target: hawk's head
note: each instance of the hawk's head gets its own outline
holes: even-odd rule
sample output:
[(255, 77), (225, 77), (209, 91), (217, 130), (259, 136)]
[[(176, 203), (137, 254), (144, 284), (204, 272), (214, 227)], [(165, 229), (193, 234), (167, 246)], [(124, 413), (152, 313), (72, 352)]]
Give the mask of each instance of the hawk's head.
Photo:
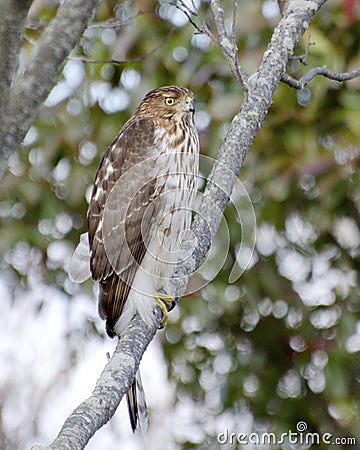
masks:
[(136, 111), (137, 115), (146, 116), (153, 116), (166, 119), (182, 120), (184, 116), (193, 115), (195, 110), (194, 103), (194, 94), (187, 88), (179, 86), (167, 86), (149, 91)]

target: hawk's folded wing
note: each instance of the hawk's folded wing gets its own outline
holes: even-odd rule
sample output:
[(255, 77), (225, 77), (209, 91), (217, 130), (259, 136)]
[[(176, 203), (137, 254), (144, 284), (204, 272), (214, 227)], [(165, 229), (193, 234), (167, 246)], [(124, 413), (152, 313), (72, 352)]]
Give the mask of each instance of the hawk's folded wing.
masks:
[(152, 174), (152, 168), (155, 164), (153, 156), (155, 128), (154, 121), (150, 118), (133, 118), (124, 127), (105, 153), (97, 173), (88, 212), (89, 239), (90, 249), (90, 265), (93, 278), (100, 281), (99, 311), (102, 318), (107, 319), (108, 331), (112, 335), (112, 327), (120, 316), (130, 290), (136, 272), (145, 254), (148, 242), (154, 210), (156, 206), (153, 200), (154, 188), (156, 181)]

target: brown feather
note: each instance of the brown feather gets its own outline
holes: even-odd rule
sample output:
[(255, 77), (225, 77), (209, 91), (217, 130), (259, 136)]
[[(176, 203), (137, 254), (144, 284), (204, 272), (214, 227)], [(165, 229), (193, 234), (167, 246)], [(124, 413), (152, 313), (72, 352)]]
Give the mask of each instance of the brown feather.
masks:
[[(148, 208), (154, 189), (154, 181), (146, 181), (146, 173), (144, 179), (145, 185), (136, 194), (129, 204), (129, 210), (133, 213), (126, 217), (119, 217), (116, 209), (119, 193), (122, 194), (121, 199), (126, 204), (126, 194), (127, 187), (123, 183), (117, 184), (126, 171), (145, 159), (144, 150), (152, 149), (154, 136), (154, 121), (150, 118), (142, 118), (138, 119), (134, 117), (126, 124), (117, 137), (109, 147), (101, 161), (96, 177), (88, 212), (89, 241), (91, 250), (91, 269), (94, 280), (100, 280), (99, 313), (102, 318), (107, 320), (107, 331), (109, 335), (114, 336), (113, 327), (122, 311), (137, 269), (144, 256), (150, 228), (150, 220), (144, 221), (148, 225), (140, 229), (139, 225), (143, 220), (144, 215), (152, 215), (153, 205)], [(122, 242), (117, 239), (116, 230), (113, 234), (109, 232), (104, 237), (105, 229), (100, 225), (105, 215), (105, 206), (108, 211), (114, 210), (113, 224), (108, 222), (106, 227), (116, 226), (117, 222), (125, 222), (125, 238)], [(111, 165), (112, 170), (110, 174), (105, 176)]]
[[(180, 232), (190, 226), (191, 214), (180, 213), (191, 207), (192, 198), (195, 193), (199, 146), (198, 136), (194, 124), (193, 93), (186, 88), (174, 86), (167, 86), (149, 92), (140, 104), (132, 118), (128, 120), (103, 156), (96, 177), (88, 212), (88, 219), (90, 254), (90, 266), (93, 279), (99, 281), (99, 314), (106, 322), (106, 331), (112, 337), (124, 330), (133, 313), (147, 314), (146, 319), (151, 320), (153, 310), (151, 300), (144, 299), (143, 283), (152, 297), (154, 291), (159, 289), (171, 270), (171, 258), (175, 257)], [(139, 372), (127, 394), (128, 405), (132, 429), (139, 428), (145, 430), (147, 426), (146, 402)], [(119, 320), (132, 288), (134, 289), (126, 314)], [(140, 265), (144, 272), (135, 278)], [(173, 253), (168, 261), (166, 251)], [(146, 254), (149, 245), (151, 250)]]
[(151, 179), (149, 175), (156, 165), (156, 160), (146, 160), (161, 150), (156, 148), (156, 132), (166, 129), (166, 139), (173, 136), (172, 149), (184, 141), (186, 130), (193, 129), (192, 117), (186, 112), (177, 112), (176, 108), (166, 105), (165, 100), (169, 96), (181, 99), (193, 98), (192, 92), (183, 87), (169, 86), (151, 91), (146, 95), (133, 116), (125, 125), (104, 154), (97, 173), (88, 212), (89, 243), (91, 252), (90, 265), (93, 279), (100, 282), (99, 307), (99, 314), (107, 323), (107, 331), (110, 336), (115, 336), (114, 326), (121, 315), (137, 270), (143, 259), (151, 236), (152, 225), (157, 218), (158, 203), (155, 197), (160, 195), (162, 186), (155, 192), (156, 179)]

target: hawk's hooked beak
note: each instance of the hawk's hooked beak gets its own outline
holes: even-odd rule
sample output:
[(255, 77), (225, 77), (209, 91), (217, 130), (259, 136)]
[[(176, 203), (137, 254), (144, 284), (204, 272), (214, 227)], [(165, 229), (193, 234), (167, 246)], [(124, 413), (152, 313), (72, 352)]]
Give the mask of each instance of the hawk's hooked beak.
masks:
[(191, 97), (187, 97), (185, 101), (185, 110), (188, 112), (194, 113), (195, 111), (195, 106), (194, 102)]

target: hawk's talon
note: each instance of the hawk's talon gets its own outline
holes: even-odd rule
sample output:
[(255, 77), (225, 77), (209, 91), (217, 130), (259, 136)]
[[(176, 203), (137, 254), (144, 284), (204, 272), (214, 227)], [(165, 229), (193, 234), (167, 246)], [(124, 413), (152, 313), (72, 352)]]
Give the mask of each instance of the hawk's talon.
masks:
[(159, 329), (164, 329), (168, 321), (168, 311), (169, 311), (174, 308), (175, 304), (174, 298), (164, 293), (159, 292), (155, 292), (154, 297), (157, 303), (161, 309), (163, 316), (162, 320), (159, 326)]

